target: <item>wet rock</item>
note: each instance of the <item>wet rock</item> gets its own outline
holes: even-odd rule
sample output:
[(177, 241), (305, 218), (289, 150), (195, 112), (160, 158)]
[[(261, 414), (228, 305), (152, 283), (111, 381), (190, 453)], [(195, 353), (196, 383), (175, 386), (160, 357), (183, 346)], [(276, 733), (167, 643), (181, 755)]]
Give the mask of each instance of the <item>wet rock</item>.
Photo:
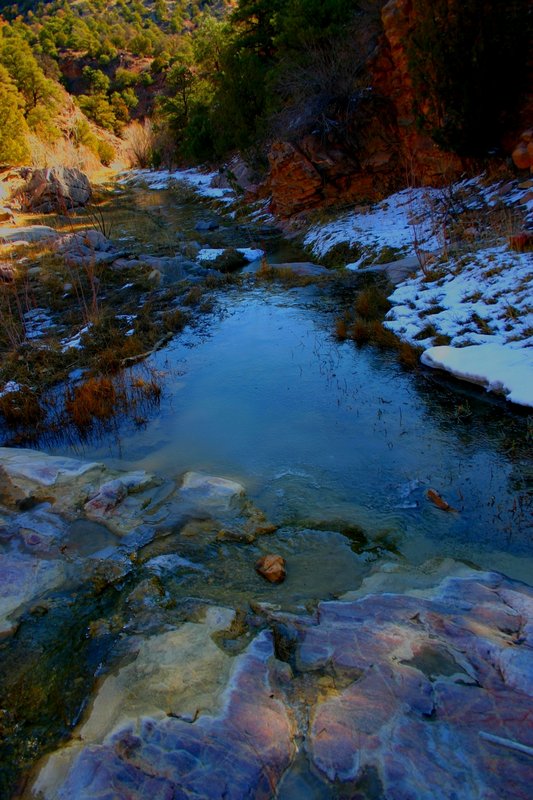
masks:
[(245, 490), (242, 485), (229, 479), (197, 472), (188, 472), (184, 475), (180, 491), (182, 498), (195, 507), (207, 510), (212, 513), (219, 511), (228, 511), (236, 501), (244, 496)]
[(255, 568), (258, 573), (267, 580), (272, 583), (280, 583), (284, 581), (286, 576), (285, 560), (282, 556), (273, 554), (267, 554), (259, 559), (255, 564)]
[(149, 498), (140, 493), (155, 483), (153, 476), (141, 471), (123, 474), (103, 483), (98, 488), (90, 497), (84, 505), (84, 511), (87, 517), (92, 520), (103, 522), (112, 530), (119, 535), (123, 535), (129, 532), (142, 523), (144, 517), (143, 513), (144, 509), (149, 503)]
[[(470, 578), (452, 578), (444, 581), (428, 599), (393, 595), (369, 596), (354, 604), (322, 603), (319, 608), (319, 626), (305, 629), (299, 655), (301, 669), (315, 669), (326, 662), (353, 675), (354, 682), (338, 695), (319, 704), (314, 713), (308, 746), (314, 765), (331, 780), (351, 781), (360, 779), (367, 768), (378, 768), (384, 796), (424, 798), (424, 786), (432, 785), (432, 796), (448, 800), (456, 797), (505, 796), (511, 783), (516, 797), (527, 797), (525, 764), (510, 762), (507, 753), (494, 753), (479, 737), (480, 730), (509, 735), (525, 743), (531, 742), (530, 724), (519, 710), (533, 690), (533, 651), (528, 648), (514, 650), (512, 634), (502, 633), (502, 612), (508, 621), (516, 616), (501, 596), (507, 581), (501, 576), (471, 574)], [(533, 614), (533, 593), (525, 587), (520, 612), (527, 606)], [(504, 674), (509, 661), (510, 674)]]
[(141, 581), (129, 595), (126, 599), (127, 604), (131, 610), (138, 613), (139, 611), (152, 608), (158, 604), (164, 596), (164, 591), (159, 579), (155, 576)]
[(64, 538), (67, 528), (66, 523), (56, 514), (49, 511), (46, 505), (16, 516), (16, 525), (19, 538), (25, 550), (30, 553), (48, 554), (58, 556), (60, 544)]
[(116, 553), (109, 557), (102, 559), (89, 559), (84, 566), (85, 577), (91, 581), (96, 594), (100, 594), (108, 588), (122, 581), (125, 577), (131, 573), (133, 566), (131, 560), (125, 556)]
[(0, 448), (0, 457), (3, 467), (13, 484), (23, 490), (27, 490), (36, 487), (51, 487), (75, 480), (94, 470), (100, 469), (102, 465), (96, 462), (85, 462), (75, 459), (59, 456), (50, 456), (39, 451), (27, 449), (5, 448)]
[(97, 519), (105, 517), (107, 513), (116, 508), (127, 495), (127, 489), (123, 482), (118, 478), (102, 485), (97, 494), (93, 497), (85, 504), (84, 509), (87, 515), (91, 519)]
[[(205, 637), (205, 627), (189, 623), (174, 633), (150, 639), (133, 664), (106, 680), (100, 694), (101, 699), (81, 733), (83, 743), (52, 755), (38, 777), (33, 790), (47, 800), (74, 797), (80, 800), (99, 797), (106, 791), (116, 797), (127, 796), (133, 800), (149, 797), (165, 798), (192, 797), (241, 799), (247, 796), (265, 800), (275, 794), (277, 784), (289, 764), (294, 751), (291, 722), (285, 707), (272, 689), (273, 645), (269, 632), (261, 633), (242, 655), (235, 659), (229, 686), (222, 695), (218, 694), (219, 711), (205, 716), (202, 709), (218, 705), (215, 696), (221, 687), (220, 678), (227, 679), (230, 658)], [(147, 697), (128, 691), (139, 673), (149, 691)], [(113, 690), (112, 680), (126, 682), (128, 704), (117, 707), (117, 698), (124, 701), (124, 695)], [(112, 726), (113, 715), (134, 720), (128, 727)], [(86, 745), (87, 739), (102, 740), (102, 732), (114, 727), (115, 732), (99, 744)], [(148, 669), (139, 659), (146, 654), (151, 641)], [(155, 708), (157, 715), (146, 716), (145, 706)], [(200, 660), (198, 656), (198, 637), (202, 647)]]
[(274, 270), (287, 271), (297, 275), (307, 277), (330, 275), (333, 274), (325, 267), (309, 262), (283, 262), (285, 263), (273, 264), (269, 264), (268, 267)]
[(23, 210), (35, 213), (43, 213), (64, 212), (68, 210), (86, 205), (92, 194), (90, 182), (86, 175), (76, 168), (62, 167), (54, 167), (47, 169), (37, 169), (32, 172), (26, 185), (18, 191), (17, 196)]
[(13, 552), (1, 554), (0, 563), (0, 636), (10, 633), (15, 629), (17, 620), (23, 612), (27, 608), (46, 593), (60, 585), (65, 579), (65, 566), (59, 562), (36, 557), (26, 554)]
[(159, 576), (166, 574), (174, 574), (181, 571), (209, 572), (202, 564), (191, 561), (176, 554), (172, 553), (170, 554), (163, 554), (152, 558), (143, 564), (145, 568)]
[(196, 223), (194, 230), (198, 232), (208, 232), (216, 230), (219, 228), (219, 223), (213, 220), (201, 220)]

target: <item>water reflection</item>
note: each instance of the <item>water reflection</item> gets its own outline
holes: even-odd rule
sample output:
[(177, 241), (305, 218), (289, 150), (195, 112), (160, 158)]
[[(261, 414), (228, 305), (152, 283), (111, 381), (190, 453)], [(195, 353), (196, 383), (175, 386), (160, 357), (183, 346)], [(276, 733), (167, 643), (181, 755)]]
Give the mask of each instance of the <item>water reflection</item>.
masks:
[[(193, 330), (154, 356), (151, 366), (169, 375), (159, 414), (141, 430), (125, 425), (121, 433), (121, 458), (108, 443), (83, 448), (83, 457), (103, 459), (119, 467), (140, 467), (173, 476), (192, 468), (239, 479), (259, 506), (277, 522), (344, 520), (362, 527), (371, 536), (400, 535), (403, 556), (418, 563), (433, 555), (450, 555), (528, 579), (532, 562), (522, 557), (531, 554), (530, 497), (526, 494), (527, 460), (525, 445), (508, 452), (508, 441), (525, 442), (526, 421), (470, 398), (471, 416), (466, 420), (458, 418), (448, 390), (401, 370), (393, 354), (336, 342), (331, 335), (333, 308), (314, 290), (284, 292), (250, 289), (234, 290), (219, 298), (226, 311), (206, 336), (197, 337)], [(446, 514), (426, 499), (427, 489), (435, 488), (458, 512)]]

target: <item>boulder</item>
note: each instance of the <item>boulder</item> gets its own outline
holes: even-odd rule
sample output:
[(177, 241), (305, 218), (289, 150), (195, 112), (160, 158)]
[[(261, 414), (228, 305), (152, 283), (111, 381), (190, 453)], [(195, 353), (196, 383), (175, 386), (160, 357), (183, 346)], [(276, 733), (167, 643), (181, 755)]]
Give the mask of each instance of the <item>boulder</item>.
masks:
[(62, 167), (34, 170), (25, 186), (17, 194), (23, 210), (36, 213), (48, 213), (61, 212), (86, 205), (92, 194), (90, 182), (86, 175), (76, 168)]
[(257, 178), (252, 169), (244, 160), (240, 155), (235, 155), (220, 171), (212, 180), (210, 185), (215, 188), (225, 188), (241, 190), (245, 192), (256, 189)]

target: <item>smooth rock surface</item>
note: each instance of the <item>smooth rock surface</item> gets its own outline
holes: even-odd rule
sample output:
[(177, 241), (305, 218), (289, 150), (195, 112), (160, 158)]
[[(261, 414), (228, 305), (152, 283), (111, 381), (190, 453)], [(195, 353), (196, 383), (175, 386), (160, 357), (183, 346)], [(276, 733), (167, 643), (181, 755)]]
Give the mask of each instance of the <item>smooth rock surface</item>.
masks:
[[(193, 700), (180, 702), (180, 692), (172, 690), (169, 697), (176, 711), (161, 717), (138, 717), (129, 725), (106, 737), (103, 744), (77, 745), (52, 755), (41, 771), (28, 797), (41, 797), (45, 800), (86, 800), (106, 797), (124, 800), (143, 800), (147, 798), (229, 798), (239, 800), (246, 797), (269, 798), (274, 794), (277, 783), (290, 762), (293, 751), (291, 722), (286, 708), (271, 687), (274, 663), (272, 638), (268, 632), (262, 632), (234, 662), (231, 679), (220, 699), (221, 709), (214, 715), (203, 714)], [(168, 652), (164, 646), (156, 654), (163, 659), (163, 667), (156, 667), (156, 674), (146, 676), (155, 682), (168, 661), (177, 656), (185, 669), (184, 678), (191, 677), (193, 688), (205, 693), (205, 675), (197, 671), (198, 663), (188, 650), (182, 654), (179, 649)], [(213, 653), (214, 662), (208, 667), (212, 688), (220, 678), (212, 677), (213, 667), (218, 672), (220, 659), (228, 658)]]
[(243, 486), (237, 482), (229, 479), (197, 472), (186, 472), (183, 478), (180, 493), (183, 498), (198, 508), (213, 510), (228, 510), (233, 502), (244, 495), (245, 491)]

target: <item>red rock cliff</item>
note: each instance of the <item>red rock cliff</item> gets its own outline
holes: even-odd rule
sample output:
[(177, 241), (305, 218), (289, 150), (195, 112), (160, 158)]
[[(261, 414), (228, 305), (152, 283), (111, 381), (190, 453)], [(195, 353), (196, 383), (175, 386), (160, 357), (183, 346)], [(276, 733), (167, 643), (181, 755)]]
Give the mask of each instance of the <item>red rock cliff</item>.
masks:
[(429, 137), (418, 129), (413, 113), (413, 89), (408, 70), (406, 43), (414, 22), (411, 0), (389, 0), (381, 10), (382, 31), (374, 53), (367, 64), (368, 88), (358, 92), (347, 119), (345, 115), (342, 137), (334, 126), (331, 131), (305, 135), (296, 142), (277, 141), (272, 145), (269, 157), (269, 189), (273, 198), (273, 209), (279, 216), (286, 217), (317, 206), (349, 202), (375, 201), (406, 185), (438, 185), (446, 182), (463, 172), (464, 164), (457, 156), (440, 150)]

